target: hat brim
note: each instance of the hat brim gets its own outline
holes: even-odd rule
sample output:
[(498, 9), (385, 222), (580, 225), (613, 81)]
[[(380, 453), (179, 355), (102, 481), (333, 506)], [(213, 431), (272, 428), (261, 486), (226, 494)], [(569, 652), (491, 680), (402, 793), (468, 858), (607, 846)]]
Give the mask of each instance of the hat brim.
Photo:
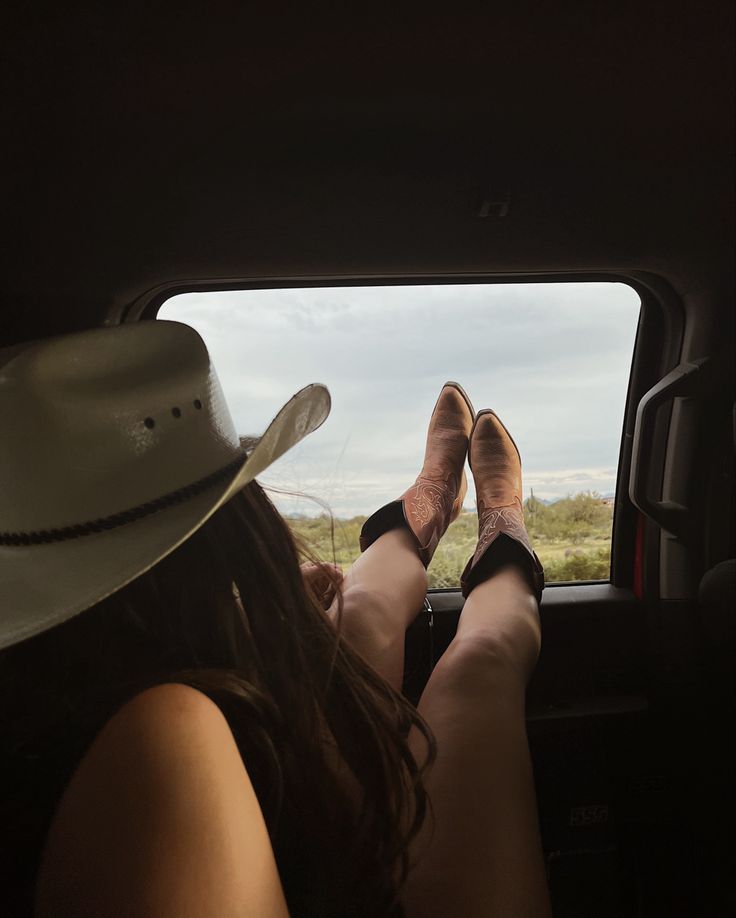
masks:
[(106, 531), (63, 541), (31, 546), (0, 546), (0, 649), (17, 643), (65, 622), (123, 587), (148, 570), (178, 547), (199, 528), (228, 500), (306, 436), (321, 426), (329, 414), (331, 403), (328, 389), (315, 383), (299, 391), (281, 409), (233, 477), (193, 497), (143, 518)]

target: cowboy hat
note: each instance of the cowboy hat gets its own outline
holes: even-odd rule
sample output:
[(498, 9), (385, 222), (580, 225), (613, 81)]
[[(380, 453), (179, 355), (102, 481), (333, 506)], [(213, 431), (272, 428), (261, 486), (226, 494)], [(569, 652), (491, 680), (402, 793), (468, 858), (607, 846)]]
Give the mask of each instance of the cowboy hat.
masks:
[(181, 323), (156, 320), (98, 329), (32, 342), (0, 353), (0, 612), (0, 650), (74, 617), (142, 574), (184, 542), (224, 503), (326, 419), (330, 409), (329, 391), (318, 383), (302, 389), (284, 405), (250, 452), (238, 437), (203, 340), (192, 328)]

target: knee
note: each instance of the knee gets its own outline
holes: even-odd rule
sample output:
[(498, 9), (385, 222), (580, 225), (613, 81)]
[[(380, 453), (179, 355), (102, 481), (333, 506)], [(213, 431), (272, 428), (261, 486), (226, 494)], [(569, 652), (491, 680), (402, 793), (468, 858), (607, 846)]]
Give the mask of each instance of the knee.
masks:
[(488, 698), (490, 693), (513, 691), (514, 696), (524, 692), (527, 680), (525, 666), (521, 664), (513, 650), (500, 641), (494, 632), (475, 631), (472, 636), (455, 637), (435, 667), (433, 678), (442, 688), (443, 693), (468, 698)]
[(359, 628), (364, 626), (374, 632), (385, 627), (390, 629), (397, 619), (396, 611), (397, 597), (393, 596), (390, 591), (366, 587), (359, 583), (351, 583), (344, 588), (342, 594), (342, 605), (343, 623), (352, 628)]
[(390, 591), (372, 587), (368, 588), (359, 583), (345, 585), (342, 595), (342, 615), (340, 626), (347, 639), (353, 643), (368, 642), (373, 646), (385, 648), (393, 646), (398, 638), (402, 640), (409, 619), (413, 616), (413, 612), (407, 616), (407, 611), (413, 602), (416, 613), (420, 612), (426, 591), (424, 584), (418, 583), (413, 591), (408, 592), (404, 591), (400, 597)]
[(385, 584), (378, 582), (365, 583), (359, 576), (348, 576), (343, 584), (342, 597), (344, 610), (351, 614), (365, 613), (381, 618), (384, 614), (396, 619), (397, 610), (403, 619), (405, 606), (420, 610), (427, 591), (427, 575), (423, 566), (418, 565), (402, 571), (401, 582), (395, 586), (390, 582)]

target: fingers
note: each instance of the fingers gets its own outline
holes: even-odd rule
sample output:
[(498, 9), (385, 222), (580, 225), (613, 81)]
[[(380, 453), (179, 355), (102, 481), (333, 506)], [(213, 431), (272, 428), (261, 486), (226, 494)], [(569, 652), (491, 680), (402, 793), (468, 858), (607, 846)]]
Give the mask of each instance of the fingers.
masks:
[(325, 562), (308, 562), (301, 565), (301, 572), (306, 585), (317, 601), (325, 610), (329, 608), (344, 577), (342, 570), (338, 565)]

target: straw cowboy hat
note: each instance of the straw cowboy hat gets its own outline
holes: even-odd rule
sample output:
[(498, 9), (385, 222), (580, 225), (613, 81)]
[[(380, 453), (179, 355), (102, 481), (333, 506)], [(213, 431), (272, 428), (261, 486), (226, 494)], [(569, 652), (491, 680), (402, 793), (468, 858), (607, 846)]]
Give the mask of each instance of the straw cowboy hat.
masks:
[(205, 344), (193, 329), (180, 323), (157, 320), (99, 329), (33, 342), (0, 353), (0, 650), (72, 618), (144, 573), (194, 533), (219, 507), (325, 420), (330, 410), (330, 395), (323, 385), (310, 385), (298, 392), (283, 407), (250, 452), (236, 433)]

